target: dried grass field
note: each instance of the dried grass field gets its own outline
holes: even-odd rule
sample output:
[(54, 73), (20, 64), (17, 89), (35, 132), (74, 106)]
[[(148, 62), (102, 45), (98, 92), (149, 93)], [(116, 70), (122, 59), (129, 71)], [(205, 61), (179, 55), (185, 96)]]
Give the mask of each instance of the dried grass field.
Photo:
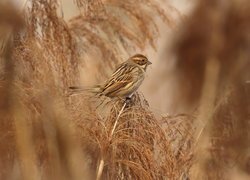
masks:
[[(143, 180), (250, 180), (250, 4), (249, 0), (193, 0), (189, 13), (185, 14), (169, 2), (161, 0), (76, 0), (69, 1), (49, 0), (25, 0), (17, 5), (14, 1), (2, 0), (0, 4), (0, 180)], [(132, 98), (131, 103), (124, 108), (123, 100), (111, 100), (105, 97), (98, 98), (88, 93), (70, 96), (68, 87), (74, 85), (89, 86), (103, 81), (109, 76), (116, 66), (137, 52), (145, 53), (153, 63), (153, 68), (146, 79), (150, 79)], [(68, 17), (68, 2), (74, 7), (74, 13)], [(159, 48), (159, 38), (164, 44)], [(169, 36), (161, 35), (171, 32)], [(161, 105), (160, 111), (156, 104)]]

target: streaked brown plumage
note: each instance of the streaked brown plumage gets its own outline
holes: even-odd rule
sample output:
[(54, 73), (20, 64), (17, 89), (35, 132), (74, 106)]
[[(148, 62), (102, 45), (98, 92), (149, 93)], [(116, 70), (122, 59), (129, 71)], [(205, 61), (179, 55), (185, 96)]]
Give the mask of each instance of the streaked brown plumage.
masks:
[(100, 95), (104, 95), (111, 98), (117, 97), (124, 98), (128, 98), (132, 96), (133, 94), (139, 87), (142, 83), (145, 77), (145, 73), (148, 65), (152, 64), (144, 55), (140, 54), (136, 54), (128, 59), (128, 60), (119, 65), (112, 75), (104, 84), (95, 86), (95, 87), (90, 88), (76, 87), (69, 87), (72, 91), (73, 95), (75, 93), (83, 92), (81, 91), (87, 90), (96, 94)]

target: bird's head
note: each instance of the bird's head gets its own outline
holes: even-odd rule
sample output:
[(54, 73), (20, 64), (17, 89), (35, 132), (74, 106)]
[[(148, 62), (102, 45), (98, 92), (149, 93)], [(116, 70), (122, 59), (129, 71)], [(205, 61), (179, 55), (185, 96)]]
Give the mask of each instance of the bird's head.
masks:
[(152, 64), (147, 58), (147, 57), (141, 54), (137, 54), (133, 56), (129, 59), (132, 61), (132, 62), (138, 65), (144, 69), (145, 71), (147, 67), (147, 66)]

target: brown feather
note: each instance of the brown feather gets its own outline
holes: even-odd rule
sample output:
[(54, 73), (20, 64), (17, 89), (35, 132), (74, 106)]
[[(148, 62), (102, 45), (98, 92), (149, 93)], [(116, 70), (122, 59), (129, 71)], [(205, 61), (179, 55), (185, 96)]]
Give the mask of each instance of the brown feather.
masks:
[[(99, 85), (91, 89), (95, 89), (95, 91), (90, 91), (100, 95), (104, 95), (111, 98), (116, 97), (127, 97), (132, 95), (139, 87), (143, 81), (145, 76), (146, 67), (152, 63), (145, 57), (146, 56), (140, 54), (136, 54), (128, 59), (128, 60), (118, 66), (112, 75), (103, 85)], [(80, 92), (84, 90), (84, 88), (70, 88), (77, 92), (81, 91)], [(98, 87), (98, 92), (96, 88), (96, 87)]]

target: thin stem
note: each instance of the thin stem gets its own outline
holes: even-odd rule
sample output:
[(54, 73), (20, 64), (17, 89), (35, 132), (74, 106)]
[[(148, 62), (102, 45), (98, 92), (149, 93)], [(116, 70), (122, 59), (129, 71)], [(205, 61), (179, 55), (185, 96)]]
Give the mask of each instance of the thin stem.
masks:
[(202, 92), (203, 92), (201, 100), (202, 107), (201, 105), (200, 109), (199, 116), (196, 118), (202, 122), (197, 129), (195, 144), (194, 148), (199, 141), (206, 127), (210, 125), (209, 124), (213, 115), (214, 108), (213, 107), (214, 102), (216, 97), (217, 86), (218, 82), (218, 76), (220, 68), (220, 64), (219, 64), (217, 59), (213, 58), (211, 58), (211, 59), (207, 61), (205, 75), (205, 83)]
[(127, 104), (127, 102), (125, 102), (123, 106), (119, 112), (118, 116), (117, 117), (112, 130), (109, 137), (109, 139), (110, 141), (112, 137), (116, 128), (118, 121), (123, 111)]
[(100, 180), (103, 170), (104, 166), (104, 162), (103, 157), (100, 161), (99, 167), (98, 168), (96, 180)]
[[(111, 132), (109, 136), (109, 143), (111, 140), (113, 135), (118, 123), (118, 121), (123, 111), (127, 104), (126, 100), (120, 111), (119, 112), (118, 116), (117, 116)], [(104, 158), (102, 157), (101, 159), (98, 167), (96, 180), (100, 180), (101, 178), (104, 166)]]

